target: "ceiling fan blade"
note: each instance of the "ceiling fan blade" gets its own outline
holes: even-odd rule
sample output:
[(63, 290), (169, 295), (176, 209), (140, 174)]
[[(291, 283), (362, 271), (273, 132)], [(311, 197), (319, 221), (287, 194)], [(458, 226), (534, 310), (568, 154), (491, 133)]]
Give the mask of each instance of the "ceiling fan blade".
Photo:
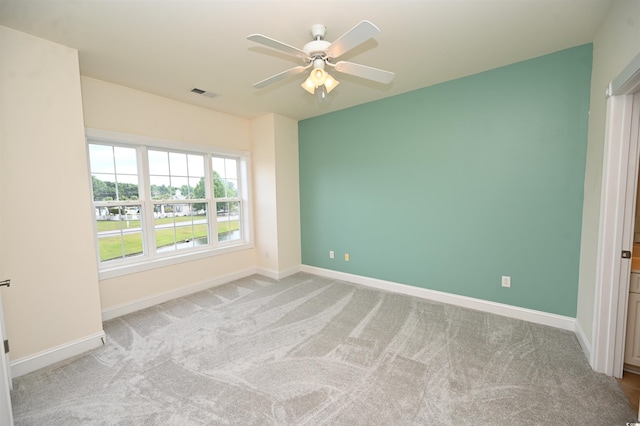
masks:
[(340, 61), (335, 64), (335, 70), (343, 73), (352, 75), (374, 81), (386, 84), (390, 83), (393, 79), (395, 74), (391, 72), (355, 63), (343, 61)]
[(273, 76), (261, 81), (254, 84), (253, 87), (259, 89), (266, 87), (288, 77), (294, 75), (298, 74), (306, 70), (309, 66), (299, 66), (292, 68), (277, 74)]
[(380, 32), (377, 26), (366, 20), (363, 20), (331, 44), (325, 51), (325, 52), (329, 58), (336, 58), (372, 38)]
[(297, 48), (260, 34), (253, 34), (247, 37), (248, 40), (256, 42), (281, 51), (291, 55), (299, 57), (304, 59), (307, 57), (306, 53), (302, 50)]

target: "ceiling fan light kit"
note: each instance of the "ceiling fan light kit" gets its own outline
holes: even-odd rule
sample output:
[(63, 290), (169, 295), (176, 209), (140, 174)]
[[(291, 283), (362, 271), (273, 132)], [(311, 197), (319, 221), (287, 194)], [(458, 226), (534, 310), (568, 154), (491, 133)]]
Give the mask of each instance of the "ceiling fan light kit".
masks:
[(301, 87), (311, 94), (314, 94), (316, 89), (323, 85), (327, 94), (331, 92), (339, 83), (337, 80), (324, 70), (325, 62), (321, 59), (315, 59), (313, 63), (314, 67), (306, 80), (302, 83)]
[(328, 65), (338, 72), (386, 84), (390, 83), (394, 77), (394, 73), (367, 66), (345, 61), (334, 62), (335, 59), (372, 38), (379, 33), (379, 29), (369, 21), (363, 20), (333, 43), (323, 40), (326, 33), (326, 26), (319, 24), (312, 25), (310, 30), (313, 40), (306, 44), (300, 49), (259, 34), (249, 35), (248, 39), (302, 59), (305, 65), (292, 68), (254, 84), (254, 88), (264, 88), (281, 80), (300, 73), (312, 67), (309, 77), (302, 83), (301, 87), (312, 95), (319, 89), (318, 95), (321, 101), (340, 83), (324, 69)]

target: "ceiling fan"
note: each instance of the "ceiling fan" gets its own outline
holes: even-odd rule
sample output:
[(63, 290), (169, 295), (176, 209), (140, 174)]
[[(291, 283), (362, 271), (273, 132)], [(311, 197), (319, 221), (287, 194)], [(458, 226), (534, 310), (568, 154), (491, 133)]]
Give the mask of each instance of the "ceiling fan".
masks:
[(247, 37), (247, 39), (281, 51), (299, 58), (303, 61), (304, 65), (291, 68), (254, 84), (253, 87), (260, 89), (268, 86), (288, 77), (299, 74), (311, 68), (310, 74), (302, 85), (305, 90), (313, 95), (318, 89), (321, 100), (340, 83), (325, 70), (331, 68), (338, 72), (386, 84), (390, 83), (394, 77), (394, 73), (360, 64), (344, 61), (333, 62), (347, 52), (372, 38), (379, 33), (379, 29), (369, 21), (363, 20), (335, 41), (331, 42), (324, 40), (327, 28), (321, 24), (312, 25), (310, 29), (313, 40), (304, 45), (302, 49), (297, 48), (260, 34), (254, 34)]

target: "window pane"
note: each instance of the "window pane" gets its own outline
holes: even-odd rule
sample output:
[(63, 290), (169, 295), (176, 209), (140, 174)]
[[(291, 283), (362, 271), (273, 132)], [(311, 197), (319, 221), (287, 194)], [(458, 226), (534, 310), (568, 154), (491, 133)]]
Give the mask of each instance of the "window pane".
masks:
[(233, 159), (226, 158), (225, 161), (225, 177), (228, 179), (237, 179), (237, 160)]
[(117, 175), (118, 183), (118, 200), (126, 201), (127, 200), (136, 200), (139, 198), (138, 185), (137, 186), (138, 177), (135, 175)]
[[(154, 219), (162, 219), (163, 218), (169, 217), (173, 217), (173, 206), (170, 204), (165, 205), (161, 204), (155, 204), (154, 207)], [(156, 220), (156, 226), (159, 222)]]
[(240, 209), (240, 202), (230, 202), (228, 203), (229, 207), (229, 215), (231, 216), (232, 220), (235, 219), (239, 219)]
[(91, 169), (91, 173), (115, 173), (113, 153), (113, 147), (111, 146), (89, 144), (89, 153)]
[(237, 180), (235, 179), (227, 179), (226, 182), (226, 197), (229, 198), (234, 198), (238, 196), (237, 185)]
[(143, 243), (141, 225), (140, 205), (134, 206), (126, 206), (102, 207), (96, 208), (96, 220), (100, 257), (100, 261), (105, 261), (124, 258), (143, 254)]
[(132, 148), (118, 147), (114, 147), (116, 173), (120, 174), (124, 174), (137, 175), (137, 162), (136, 149)]
[(188, 155), (188, 159), (189, 177), (204, 177), (204, 157), (200, 155)]
[(190, 178), (189, 181), (190, 192), (188, 198), (204, 199), (206, 197), (205, 195), (204, 176), (199, 178)]
[(186, 154), (176, 153), (169, 153), (170, 165), (170, 174), (173, 176), (187, 176), (187, 161)]
[(161, 199), (170, 199), (173, 195), (172, 191), (170, 187), (170, 178), (163, 176), (150, 176), (151, 195), (152, 199), (156, 200)]
[(202, 216), (198, 219), (201, 220), (207, 220), (208, 215), (207, 214), (208, 204), (206, 203), (193, 203), (192, 211), (194, 216)]
[(92, 185), (94, 201), (109, 201), (116, 200), (116, 194), (115, 175), (111, 174), (92, 174)]
[(169, 175), (168, 152), (148, 150), (149, 170), (149, 175)]
[(214, 188), (214, 198), (220, 199), (221, 198), (225, 198), (226, 196), (225, 184), (224, 184), (223, 180), (216, 176), (214, 171), (214, 180), (213, 184)]
[(241, 239), (240, 223), (240, 206), (239, 202), (216, 202), (217, 218), (217, 227), (218, 241), (220, 242), (237, 240)]
[(175, 223), (173, 215), (173, 205), (156, 205), (154, 209), (154, 220), (155, 230), (156, 248), (158, 252), (162, 252), (175, 249)]
[(189, 182), (187, 177), (177, 177), (171, 176), (171, 186), (173, 190), (173, 199), (184, 199), (188, 197), (189, 191), (188, 184)]
[(223, 177), (225, 176), (225, 167), (224, 158), (216, 157), (212, 157), (212, 168), (214, 172), (218, 174), (218, 176)]
[(216, 212), (218, 217), (226, 216), (228, 215), (229, 207), (228, 208), (229, 203), (227, 202), (217, 202), (216, 205)]
[(125, 257), (129, 257), (141, 255), (143, 254), (142, 232), (132, 232), (123, 234), (124, 242)]

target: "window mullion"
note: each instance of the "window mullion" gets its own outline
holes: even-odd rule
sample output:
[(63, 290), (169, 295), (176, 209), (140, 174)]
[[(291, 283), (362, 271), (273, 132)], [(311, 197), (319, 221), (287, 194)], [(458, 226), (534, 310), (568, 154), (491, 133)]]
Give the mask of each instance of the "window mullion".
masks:
[(142, 205), (145, 220), (142, 226), (143, 234), (143, 240), (145, 245), (144, 252), (147, 257), (154, 257), (156, 253), (155, 247), (154, 206), (151, 196), (151, 189), (148, 162), (148, 152), (146, 146), (141, 146), (139, 149), (139, 170), (141, 170), (141, 188), (140, 192), (142, 200)]
[(205, 196), (207, 199), (207, 208), (209, 231), (209, 244), (213, 247), (217, 246), (217, 221), (216, 206), (214, 192), (213, 178), (211, 158), (211, 154), (205, 154)]

